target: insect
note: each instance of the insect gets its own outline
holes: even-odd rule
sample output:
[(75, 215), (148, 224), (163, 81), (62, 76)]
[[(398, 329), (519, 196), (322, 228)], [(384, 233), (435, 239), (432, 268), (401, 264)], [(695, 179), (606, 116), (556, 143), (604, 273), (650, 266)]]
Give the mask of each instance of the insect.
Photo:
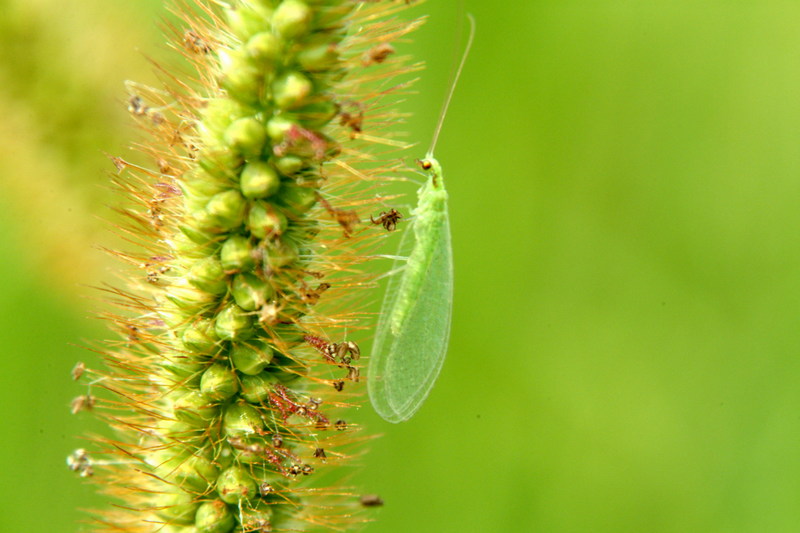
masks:
[(424, 159), (417, 162), (426, 175), (426, 181), (418, 191), (418, 204), (412, 212), (413, 222), (404, 235), (401, 249), (411, 239), (410, 252), (404, 264), (399, 260), (399, 273), (390, 279), (377, 326), (369, 366), (368, 390), (371, 402), (377, 413), (388, 422), (397, 423), (410, 419), (418, 410), (429, 394), (442, 368), (447, 351), (450, 329), (453, 294), (453, 262), (446, 190), (441, 166), (433, 154), (442, 123), (474, 37), (474, 19), (470, 16), (471, 29), (467, 44), (436, 127), (431, 147)]
[(399, 212), (392, 208), (389, 212), (381, 212), (381, 213), (377, 220), (370, 216), (371, 223), (375, 225), (382, 225), (386, 230), (390, 232), (395, 230), (397, 223), (402, 217), (402, 216)]

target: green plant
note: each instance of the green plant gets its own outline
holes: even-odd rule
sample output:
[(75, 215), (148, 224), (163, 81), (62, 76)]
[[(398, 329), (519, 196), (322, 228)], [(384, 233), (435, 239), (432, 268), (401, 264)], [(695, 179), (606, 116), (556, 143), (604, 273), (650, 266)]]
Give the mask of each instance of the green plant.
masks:
[(359, 330), (364, 313), (358, 295), (374, 284), (362, 269), (383, 232), (365, 220), (380, 208), (379, 186), (404, 165), (391, 161), (404, 144), (392, 138), (390, 128), (399, 118), (390, 100), (407, 87), (408, 80), (391, 81), (414, 69), (389, 44), (419, 26), (395, 17), (409, 2), (330, 0), (238, 0), (229, 4), (181, 3), (178, 12), (187, 28), (174, 28), (173, 43), (196, 68), (196, 80), (162, 66), (165, 87), (157, 90), (131, 85), (130, 111), (150, 133), (151, 141), (140, 147), (153, 168), (143, 168), (116, 157), (115, 185), (129, 201), (117, 209), (128, 222), (118, 230), (137, 250), (113, 252), (132, 266), (129, 288), (107, 290), (122, 312), (108, 316), (122, 338), (104, 352), (108, 370), (77, 369), (74, 374), (111, 394), (78, 398), (73, 409), (94, 408), (117, 430), (115, 439), (97, 438), (97, 452), (78, 451), (71, 459), (72, 467), (87, 476), (94, 474), (104, 492), (119, 501), (114, 509), (96, 512), (98, 531), (210, 533), (346, 529), (360, 521), (357, 496), (334, 479), (362, 439), (359, 426), (347, 422), (347, 411), (359, 398), (360, 348), (344, 334)]

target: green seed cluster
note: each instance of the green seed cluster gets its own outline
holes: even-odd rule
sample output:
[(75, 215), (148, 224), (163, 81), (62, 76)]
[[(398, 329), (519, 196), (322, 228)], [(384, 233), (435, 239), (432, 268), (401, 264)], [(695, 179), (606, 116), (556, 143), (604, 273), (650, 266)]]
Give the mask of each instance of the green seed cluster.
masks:
[[(407, 6), (408, 0), (207, 0), (179, 0), (188, 29), (176, 41), (198, 68), (201, 89), (175, 75), (165, 88), (131, 96), (128, 108), (154, 136), (141, 151), (157, 160), (157, 172), (113, 158), (120, 172), (113, 180), (133, 205), (118, 208), (129, 222), (119, 230), (140, 249), (114, 254), (146, 270), (130, 291), (111, 289), (112, 298), (125, 312), (108, 316), (125, 340), (106, 353), (109, 371), (85, 371), (113, 396), (97, 401), (97, 410), (118, 432), (120, 440), (96, 439), (100, 452), (112, 458), (94, 463), (84, 449), (70, 463), (87, 478), (97, 469), (105, 492), (121, 502), (113, 511), (98, 511), (97, 530), (139, 533), (224, 533), (349, 530), (356, 523), (358, 496), (331, 484), (330, 468), (347, 464), (357, 427), (340, 419), (359, 378), (359, 347), (350, 340), (325, 338), (333, 330), (358, 326), (357, 287), (368, 286), (358, 268), (371, 244), (386, 234), (355, 209), (378, 207), (375, 192), (383, 177), (403, 165), (382, 162), (376, 147), (394, 151), (403, 145), (378, 131), (399, 118), (382, 99), (404, 89), (404, 83), (388, 84), (389, 79), (416, 68), (386, 59), (395, 52), (390, 43), (418, 27), (393, 16)], [(364, 113), (369, 113), (369, 135), (362, 134)], [(96, 403), (89, 394), (79, 407)]]
[(162, 418), (157, 431), (162, 448), (148, 460), (155, 475), (166, 480), (153, 504), (155, 529), (162, 532), (227, 533), (233, 531), (282, 531), (306, 529), (303, 521), (310, 521), (300, 492), (292, 489), (297, 480), (313, 474), (324, 453), (323, 434), (340, 430), (321, 410), (318, 401), (303, 394), (303, 333), (300, 322), (311, 304), (299, 288), (320, 222), (308, 215), (319, 199), (320, 165), (337, 153), (337, 145), (324, 131), (339, 111), (331, 86), (343, 75), (338, 46), (345, 35), (344, 19), (358, 4), (349, 1), (301, 0), (253, 0), (239, 2), (223, 11), (230, 32), (212, 48), (220, 60), (217, 81), (221, 90), (205, 102), (198, 122), (196, 164), (179, 182), (183, 204), (176, 237), (172, 241), (171, 282), (165, 287), (158, 315), (173, 336), (160, 368), (159, 385), (169, 392), (159, 404)]

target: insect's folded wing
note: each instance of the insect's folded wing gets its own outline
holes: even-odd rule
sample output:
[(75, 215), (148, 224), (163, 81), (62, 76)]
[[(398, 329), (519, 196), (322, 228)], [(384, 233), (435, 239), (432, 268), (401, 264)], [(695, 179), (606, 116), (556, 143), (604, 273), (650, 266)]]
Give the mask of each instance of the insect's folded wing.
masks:
[(441, 369), (445, 358), (449, 337), (452, 304), (453, 272), (449, 225), (446, 219), (435, 241), (436, 245), (428, 268), (422, 282), (411, 296), (412, 305), (403, 326), (396, 336), (392, 334), (388, 319), (397, 300), (397, 293), (400, 276), (391, 280), (376, 334), (369, 370), (370, 398), (377, 412), (385, 419), (391, 422), (399, 422), (409, 419), (419, 408), (429, 393)]

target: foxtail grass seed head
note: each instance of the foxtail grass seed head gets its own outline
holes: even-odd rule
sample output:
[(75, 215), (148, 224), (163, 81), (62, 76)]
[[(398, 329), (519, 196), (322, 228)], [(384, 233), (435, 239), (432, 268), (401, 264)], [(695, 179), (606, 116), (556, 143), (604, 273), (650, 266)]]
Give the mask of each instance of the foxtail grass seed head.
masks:
[(76, 450), (68, 459), (69, 468), (95, 482), (114, 503), (94, 513), (96, 531), (207, 533), (353, 530), (370, 517), (359, 511), (382, 504), (381, 499), (330, 482), (366, 438), (348, 416), (360, 401), (361, 349), (351, 337), (369, 325), (359, 297), (376, 284), (361, 268), (402, 217), (377, 194), (387, 176), (404, 169), (396, 163), (404, 146), (389, 130), (402, 118), (390, 105), (411, 83), (409, 74), (420, 67), (395, 54), (397, 43), (422, 23), (399, 18), (408, 0), (175, 0), (181, 24), (167, 24), (175, 47), (197, 70), (190, 79), (182, 69), (158, 66), (165, 87), (153, 89), (129, 81), (128, 110), (150, 136), (139, 150), (151, 163), (142, 167), (115, 156), (112, 180), (122, 199), (116, 210), (126, 220), (116, 228), (136, 249), (111, 252), (130, 266), (127, 287), (103, 289), (120, 311), (106, 316), (120, 338), (101, 349), (107, 368), (93, 369), (78, 363), (71, 376), (89, 389), (71, 403), (72, 412), (97, 412), (115, 431), (114, 437), (97, 437), (91, 448)]

